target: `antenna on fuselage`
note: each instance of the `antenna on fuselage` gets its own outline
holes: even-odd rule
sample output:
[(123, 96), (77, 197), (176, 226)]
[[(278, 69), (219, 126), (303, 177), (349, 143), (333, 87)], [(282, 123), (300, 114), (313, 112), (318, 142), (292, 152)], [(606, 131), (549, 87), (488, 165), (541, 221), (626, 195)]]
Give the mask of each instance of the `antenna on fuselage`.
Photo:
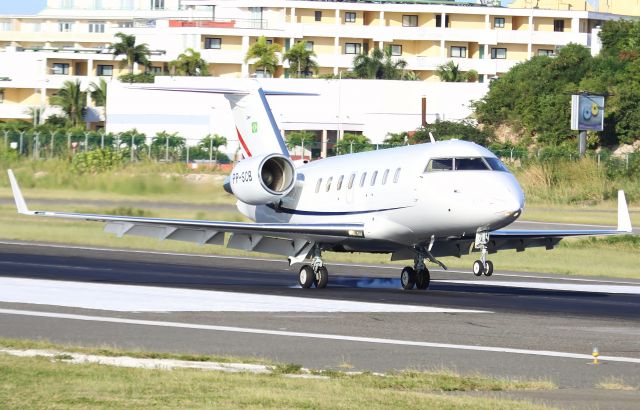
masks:
[(430, 138), (430, 142), (433, 143), (437, 142), (436, 141), (432, 133), (433, 132), (429, 132), (428, 134)]

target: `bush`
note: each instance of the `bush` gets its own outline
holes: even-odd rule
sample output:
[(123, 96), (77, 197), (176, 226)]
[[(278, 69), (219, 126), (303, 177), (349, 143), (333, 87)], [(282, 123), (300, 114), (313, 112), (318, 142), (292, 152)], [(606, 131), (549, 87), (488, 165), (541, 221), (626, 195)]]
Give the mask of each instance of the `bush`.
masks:
[(90, 173), (94, 174), (110, 170), (121, 167), (124, 163), (123, 156), (121, 151), (115, 151), (107, 149), (99, 149), (83, 153), (79, 153), (73, 156), (71, 163), (71, 171), (78, 174)]

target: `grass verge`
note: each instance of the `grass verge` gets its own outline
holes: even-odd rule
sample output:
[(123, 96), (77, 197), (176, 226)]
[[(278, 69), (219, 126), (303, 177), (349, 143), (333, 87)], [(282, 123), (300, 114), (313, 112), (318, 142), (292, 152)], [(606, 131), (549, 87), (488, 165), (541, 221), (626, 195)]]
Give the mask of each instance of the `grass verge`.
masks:
[[(151, 407), (170, 408), (307, 408), (360, 409), (380, 408), (401, 409), (423, 408), (444, 409), (470, 408), (485, 409), (534, 409), (542, 407), (526, 402), (492, 398), (466, 397), (462, 395), (449, 396), (445, 392), (484, 392), (551, 389), (556, 387), (549, 382), (494, 379), (478, 375), (465, 376), (450, 372), (398, 372), (382, 376), (369, 373), (351, 375), (339, 372), (326, 372), (321, 379), (288, 378), (291, 369), (300, 370), (296, 365), (279, 366), (272, 374), (232, 373), (186, 369), (163, 370), (113, 367), (102, 365), (65, 363), (65, 353), (61, 350), (59, 356), (26, 358), (0, 354), (0, 400), (5, 408), (41, 408), (44, 402), (48, 408), (147, 408)], [(29, 345), (29, 342), (0, 340), (0, 345)], [(163, 355), (158, 353), (147, 353), (151, 356)], [(57, 346), (68, 352), (69, 347)]]

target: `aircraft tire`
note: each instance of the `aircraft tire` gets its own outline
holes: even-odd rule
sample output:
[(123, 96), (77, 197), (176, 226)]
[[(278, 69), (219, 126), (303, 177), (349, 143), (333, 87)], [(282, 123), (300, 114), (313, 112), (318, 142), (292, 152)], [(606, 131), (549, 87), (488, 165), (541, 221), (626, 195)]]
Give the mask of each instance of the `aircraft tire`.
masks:
[(308, 289), (314, 284), (315, 280), (315, 275), (310, 265), (303, 265), (299, 272), (299, 283), (302, 288)]
[(484, 271), (484, 267), (482, 261), (478, 260), (476, 260), (473, 264), (473, 274), (476, 276), (482, 276), (482, 275)]
[(324, 266), (319, 268), (315, 276), (316, 281), (315, 279), (316, 287), (319, 289), (323, 289), (327, 287), (328, 281), (328, 271)]
[(402, 269), (401, 276), (401, 284), (404, 290), (410, 290), (414, 288), (416, 281), (416, 274), (415, 270), (411, 267), (408, 266)]
[(484, 275), (488, 277), (492, 275), (494, 270), (494, 266), (492, 261), (487, 260), (486, 263), (485, 272), (484, 270)]
[(417, 271), (416, 274), (416, 288), (420, 290), (425, 290), (429, 288), (430, 282), (430, 274), (429, 270), (425, 268), (425, 269)]

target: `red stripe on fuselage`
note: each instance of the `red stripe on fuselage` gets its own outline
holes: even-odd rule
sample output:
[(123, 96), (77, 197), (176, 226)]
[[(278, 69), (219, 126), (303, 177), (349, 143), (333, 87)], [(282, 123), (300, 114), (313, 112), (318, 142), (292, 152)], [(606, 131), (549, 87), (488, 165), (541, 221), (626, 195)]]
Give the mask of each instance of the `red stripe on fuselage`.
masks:
[(236, 126), (237, 135), (242, 146), (244, 150), (248, 157), (251, 157), (252, 155), (244, 141), (242, 137), (240, 132)]

